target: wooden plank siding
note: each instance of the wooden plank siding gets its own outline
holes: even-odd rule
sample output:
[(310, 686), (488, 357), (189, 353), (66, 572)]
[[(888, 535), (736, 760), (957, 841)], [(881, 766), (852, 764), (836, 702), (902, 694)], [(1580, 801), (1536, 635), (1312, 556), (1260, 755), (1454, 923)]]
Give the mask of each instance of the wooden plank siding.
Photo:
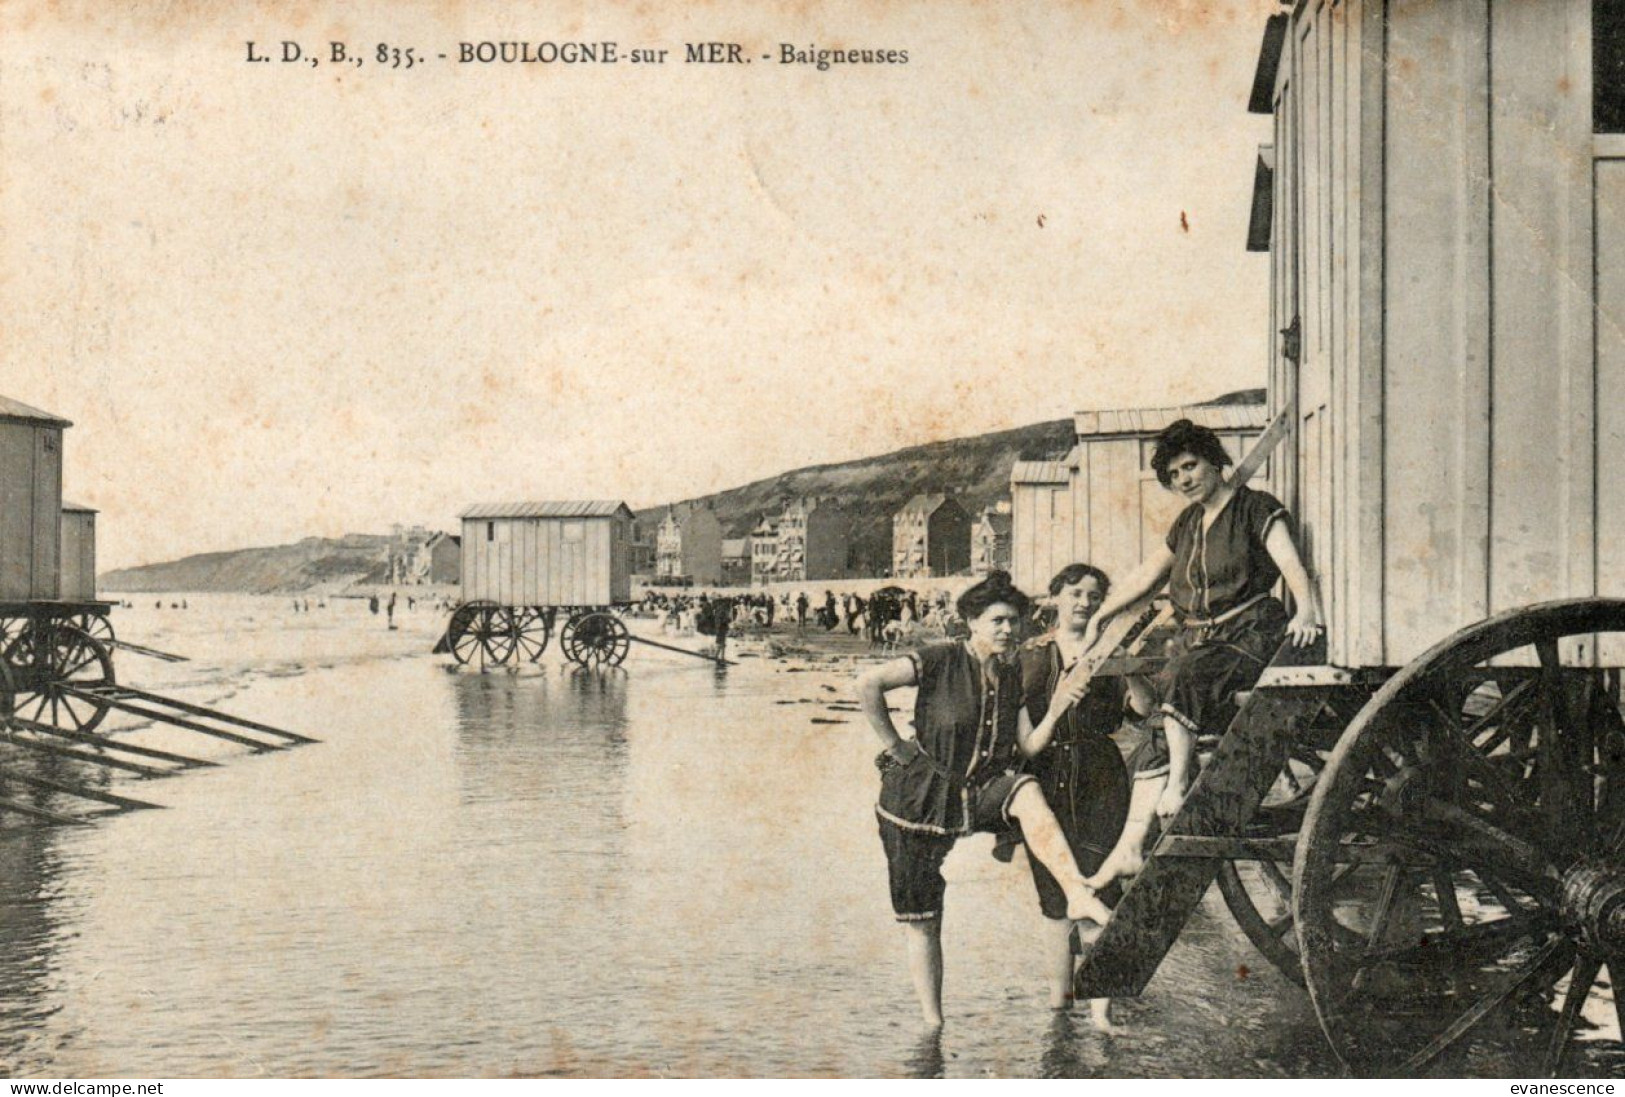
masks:
[(74, 600), (94, 600), (96, 593), (95, 548), (95, 512), (87, 510), (64, 510), (61, 514), (61, 566), (58, 598)]
[[(1594, 163), (1596, 236), (1595, 353), (1597, 369), (1596, 388), (1599, 394), (1615, 394), (1599, 400), (1596, 446), (1596, 467), (1601, 470), (1625, 469), (1625, 400), (1618, 395), (1625, 392), (1625, 141), (1621, 141), (1610, 156), (1606, 149), (1600, 151)], [(1625, 505), (1603, 485), (1599, 491), (1597, 572), (1600, 591), (1625, 593)], [(1625, 645), (1616, 645), (1599, 653), (1605, 665), (1625, 665)]]
[(462, 594), (464, 601), (488, 600), (504, 606), (597, 606), (629, 601), (631, 588), (630, 519), (621, 515), (549, 518), (525, 517), (467, 518), (463, 519)]
[(0, 600), (15, 601), (58, 598), (60, 591), (61, 540), (62, 428), (49, 424), (11, 420), (0, 422)]
[[(1491, 10), (1491, 98), (1494, 259), (1491, 271), (1493, 357), (1491, 367), (1493, 461), (1490, 471), (1490, 607), (1493, 611), (1578, 591), (1590, 593), (1594, 583), (1593, 418), (1595, 407), (1591, 322), (1591, 170), (1586, 158), (1573, 153), (1590, 147), (1589, 8), (1577, 26), (1575, 4), (1557, 0), (1543, 4), (1495, 3)], [(1581, 52), (1567, 46), (1577, 38), (1587, 45)], [(1528, 476), (1528, 472), (1550, 467), (1551, 475)]]
[(1276, 79), (1270, 321), (1275, 332), (1300, 323), (1296, 363), (1276, 336), (1269, 357), (1270, 408), (1294, 410), (1295, 434), (1270, 483), (1298, 517), (1303, 550), (1327, 612), (1331, 662), (1350, 666), (1401, 665), (1449, 633), (1494, 612), (1552, 598), (1625, 593), (1624, 498), (1600, 486), (1597, 471), (1625, 455), (1624, 340), (1604, 329), (1606, 302), (1625, 299), (1625, 246), (1619, 241), (1625, 150), (1592, 155), (1590, 0), (1299, 0)]

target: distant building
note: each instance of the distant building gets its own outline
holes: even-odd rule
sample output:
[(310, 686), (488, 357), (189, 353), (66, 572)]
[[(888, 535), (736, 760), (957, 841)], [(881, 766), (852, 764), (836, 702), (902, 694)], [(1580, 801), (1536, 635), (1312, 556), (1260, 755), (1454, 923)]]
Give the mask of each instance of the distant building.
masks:
[(749, 586), (752, 579), (752, 551), (750, 537), (724, 539), (722, 543), (722, 584), (729, 586)]
[(775, 579), (778, 549), (778, 523), (764, 516), (751, 533), (749, 538), (751, 553), (751, 580), (753, 585), (765, 585)]
[(722, 581), (722, 529), (714, 511), (708, 506), (681, 505), (669, 508), (666, 517), (657, 529), (655, 545), (657, 578), (667, 581), (687, 580), (702, 585), (716, 585)]
[(952, 495), (936, 493), (915, 495), (893, 518), (893, 576), (897, 578), (927, 578), (954, 575), (967, 569), (970, 564), (970, 517)]
[(459, 581), (461, 572), (461, 538), (441, 531), (430, 531), (422, 526), (397, 526), (393, 527), (387, 551), (388, 581), (391, 585), (455, 584)]
[(837, 500), (830, 498), (805, 497), (791, 501), (779, 517), (773, 580), (789, 582), (846, 578), (851, 522)]
[(631, 525), (631, 540), (629, 548), (632, 574), (641, 577), (653, 577), (656, 573), (656, 549), (652, 531), (648, 522), (636, 520)]
[(440, 585), (458, 583), (461, 572), (461, 536), (436, 531), (422, 544), (413, 562), (412, 581), (416, 583)]
[(1011, 565), (1011, 538), (1013, 521), (1010, 500), (1001, 500), (997, 505), (983, 509), (972, 528), (970, 551), (972, 574), (983, 576), (994, 570), (1008, 571)]
[[(1182, 499), (1161, 487), (1150, 464), (1157, 434), (1179, 418), (1213, 429), (1234, 461), (1239, 461), (1267, 423), (1266, 406), (1256, 403), (1078, 412), (1074, 417), (1076, 445), (1064, 460), (1016, 462), (1012, 469), (1011, 573), (1016, 586), (1033, 594), (1045, 589), (1054, 574), (1069, 563), (1088, 561), (1116, 578), (1132, 569), (1164, 538), (1171, 523), (1185, 505)], [(1267, 463), (1258, 480), (1261, 484), (1268, 476)]]

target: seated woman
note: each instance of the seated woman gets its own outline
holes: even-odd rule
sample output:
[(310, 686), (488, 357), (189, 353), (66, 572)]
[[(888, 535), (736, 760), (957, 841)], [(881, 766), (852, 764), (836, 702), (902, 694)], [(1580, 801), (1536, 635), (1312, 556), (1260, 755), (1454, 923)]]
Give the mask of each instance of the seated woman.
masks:
[[(1230, 482), (1222, 472), (1232, 461), (1214, 432), (1181, 419), (1159, 434), (1151, 463), (1162, 485), (1184, 496), (1191, 504), (1175, 519), (1163, 547), (1142, 563), (1102, 605), (1088, 626), (1087, 639), (1091, 644), (1108, 618), (1166, 584), (1182, 632), (1169, 645), (1169, 659), (1158, 679), (1166, 737), (1166, 776), (1155, 758), (1140, 766), (1140, 773), (1163, 782), (1154, 813), (1165, 820), (1177, 813), (1190, 783), (1197, 735), (1223, 735), (1236, 712), (1234, 694), (1251, 688), (1286, 638), (1299, 645), (1312, 644), (1322, 629), (1317, 597), (1294, 543), (1289, 514), (1270, 494)], [(1096, 886), (1140, 871), (1152, 813), (1132, 816), (1112, 853), (1089, 881)], [(1271, 591), (1283, 577), (1297, 607), (1291, 620)]]
[[(1052, 579), (1049, 588), (1056, 626), (1051, 636), (1022, 650), (1021, 661), (1026, 710), (1033, 727), (1020, 746), (1033, 759), (1030, 766), (1082, 872), (1097, 871), (1113, 847), (1129, 814), (1130, 790), (1129, 774), (1112, 736), (1123, 723), (1126, 709), (1143, 715), (1151, 711), (1153, 699), (1148, 688), (1138, 679), (1096, 677), (1081, 689), (1056, 690), (1066, 671), (1085, 652), (1084, 633), (1110, 588), (1109, 578), (1098, 568), (1080, 563), (1067, 566)], [(1066, 918), (1065, 897), (1051, 872), (1034, 858), (1028, 858), (1043, 915), (1049, 920), (1050, 1006), (1056, 1009), (1070, 1009), (1075, 961), (1072, 944), (1073, 923)], [(1090, 1002), (1095, 1027), (1112, 1032), (1108, 998)]]
[[(995, 572), (961, 596), (957, 607), (970, 626), (970, 640), (931, 645), (868, 671), (857, 680), (857, 694), (865, 715), (886, 748), (877, 761), (883, 774), (876, 814), (889, 869), (891, 898), (897, 919), (906, 927), (911, 974), (924, 1019), (931, 1026), (941, 1026), (942, 951), (940, 934), (945, 884), (940, 867), (958, 837), (979, 831), (999, 832), (1018, 825), (1032, 855), (1049, 869), (1065, 897), (1064, 916), (1104, 922), (1110, 913), (1088, 886), (1035, 777), (1021, 772), (1020, 738), (1032, 732), (1026, 725), (1020, 672), (1011, 658), (1029, 601), (1004, 572)], [(902, 739), (891, 721), (885, 694), (917, 685), (913, 740)]]

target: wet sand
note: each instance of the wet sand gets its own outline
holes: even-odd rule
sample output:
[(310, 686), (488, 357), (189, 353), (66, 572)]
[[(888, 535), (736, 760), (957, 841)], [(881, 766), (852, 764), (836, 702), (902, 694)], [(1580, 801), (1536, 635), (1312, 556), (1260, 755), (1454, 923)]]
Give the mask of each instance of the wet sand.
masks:
[[(1025, 865), (996, 863), (986, 837), (964, 840), (948, 860), (946, 1030), (922, 1034), (890, 908), (873, 814), (875, 742), (850, 698), (853, 671), (875, 657), (862, 641), (738, 638), (730, 644), (739, 665), (725, 669), (636, 645), (621, 672), (572, 674), (551, 646), (540, 666), (518, 674), (453, 672), (428, 650), (444, 621), (426, 610), (398, 614), (394, 633), (357, 602), (294, 615), (289, 600), (191, 596), (189, 611), (119, 610), (122, 636), (197, 658), (174, 666), (119, 655), (124, 679), (320, 737), (321, 745), (257, 756), (169, 729), (129, 732), (137, 741), (210, 754), (222, 767), (154, 782), (112, 777), (107, 787), (167, 805), (73, 829), (10, 826), (0, 845), (0, 1072), (32, 1076), (753, 1075), (788, 1076), (1298, 1076), (1336, 1073), (1304, 994), (1255, 954), (1212, 891), (1142, 999), (1118, 1004), (1129, 1035), (1109, 1038), (1045, 1007), (1039, 916)], [(1521, 1073), (1516, 1039), (1479, 1040), (1449, 1073)], [(1619, 1073), (1613, 1051), (1586, 1057), (1587, 1073)], [(663, 638), (649, 621), (633, 630), (698, 648), (704, 638)]]

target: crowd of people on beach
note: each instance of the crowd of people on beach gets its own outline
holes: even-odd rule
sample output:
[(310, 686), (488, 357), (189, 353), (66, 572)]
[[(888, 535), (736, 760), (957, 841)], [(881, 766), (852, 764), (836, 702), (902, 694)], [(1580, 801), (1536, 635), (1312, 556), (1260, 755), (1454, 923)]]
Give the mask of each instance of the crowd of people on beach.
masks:
[(891, 586), (873, 592), (866, 598), (862, 593), (803, 589), (773, 593), (762, 591), (745, 593), (648, 591), (637, 607), (639, 613), (659, 619), (663, 632), (679, 635), (713, 635), (720, 624), (736, 634), (740, 630), (781, 628), (865, 637), (873, 646), (905, 644), (926, 637), (956, 636), (963, 634), (963, 624), (947, 591), (923, 591)]
[[(908, 963), (923, 1019), (932, 1029), (942, 1025), (944, 861), (957, 838), (981, 831), (996, 834), (995, 855), (1007, 860), (1025, 843), (1051, 959), (1047, 978), (1051, 1008), (1071, 1009), (1077, 956), (1088, 949), (1161, 828), (1177, 816), (1195, 774), (1197, 740), (1222, 735), (1237, 710), (1237, 693), (1250, 689), (1282, 644), (1312, 644), (1322, 633), (1318, 601), (1296, 547), (1289, 514), (1276, 498), (1224, 473), (1232, 461), (1214, 432), (1181, 419), (1159, 435), (1151, 464), (1162, 486), (1189, 500), (1160, 546), (1115, 584), (1103, 569), (1083, 560), (1065, 567), (1051, 579), (1044, 615), (1004, 572), (995, 572), (959, 596), (955, 607), (968, 635), (918, 647), (861, 673), (855, 685), (860, 706), (882, 745), (877, 818), (895, 916), (906, 932)], [(1177, 625), (1155, 677), (1092, 676), (1078, 669), (1113, 617), (1164, 589)], [(904, 738), (892, 720), (887, 693), (914, 688), (913, 736)], [(1096, 1027), (1115, 1032), (1107, 1000), (1095, 1000), (1090, 1009)], [(1272, 592), (1283, 580), (1295, 607), (1291, 615)]]

